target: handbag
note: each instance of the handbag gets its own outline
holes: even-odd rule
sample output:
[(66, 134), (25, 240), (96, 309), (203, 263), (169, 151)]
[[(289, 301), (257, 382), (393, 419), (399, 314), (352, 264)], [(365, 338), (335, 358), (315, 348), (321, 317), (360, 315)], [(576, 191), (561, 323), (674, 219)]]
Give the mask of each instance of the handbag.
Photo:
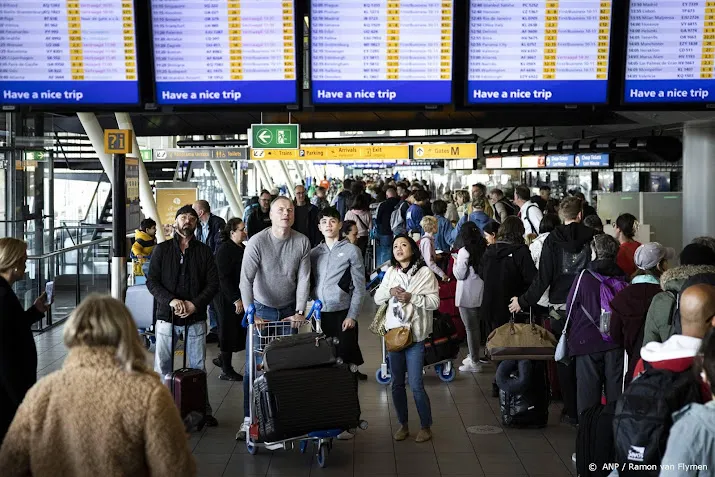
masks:
[(401, 327), (394, 328), (388, 331), (385, 335), (385, 339), (386, 347), (388, 352), (398, 352), (404, 350), (412, 344), (412, 334), (410, 326), (399, 326)]
[(491, 332), (487, 342), (487, 349), (493, 361), (512, 360), (550, 360), (554, 358), (554, 351), (557, 341), (553, 334), (535, 323), (530, 309), (529, 318), (529, 323), (515, 323), (513, 313), (508, 324), (501, 326)]
[(566, 321), (557, 345), (554, 358), (557, 362), (567, 365), (571, 362), (568, 352), (567, 331), (573, 308), (573, 305), (578, 296), (581, 280), (585, 271), (582, 271), (578, 279), (575, 291), (572, 298), (571, 306), (570, 306)]
[(386, 332), (385, 327), (386, 315), (388, 304), (386, 303), (379, 307), (371, 323), (368, 328), (372, 333), (378, 336), (385, 336)]

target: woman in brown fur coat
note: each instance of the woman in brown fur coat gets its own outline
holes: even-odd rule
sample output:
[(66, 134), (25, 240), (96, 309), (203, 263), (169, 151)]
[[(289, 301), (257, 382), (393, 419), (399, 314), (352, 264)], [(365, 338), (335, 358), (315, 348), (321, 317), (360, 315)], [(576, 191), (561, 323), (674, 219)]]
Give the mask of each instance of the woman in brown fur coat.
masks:
[(196, 467), (179, 413), (168, 390), (146, 363), (146, 357), (129, 311), (122, 303), (108, 296), (92, 295), (78, 306), (65, 326), (64, 340), (69, 352), (62, 369), (40, 380), (27, 394), (16, 414), (0, 451), (0, 474), (4, 477), (29, 476), (39, 477), (62, 476), (91, 476), (116, 477), (170, 476), (187, 477), (196, 475)]

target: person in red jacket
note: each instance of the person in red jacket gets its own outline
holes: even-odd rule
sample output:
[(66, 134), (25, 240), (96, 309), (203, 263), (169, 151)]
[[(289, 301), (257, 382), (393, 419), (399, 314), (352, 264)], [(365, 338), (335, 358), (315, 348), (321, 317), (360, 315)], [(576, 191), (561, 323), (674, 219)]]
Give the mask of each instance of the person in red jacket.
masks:
[[(702, 339), (710, 328), (715, 326), (715, 286), (704, 284), (700, 284), (688, 288), (682, 293), (680, 301), (680, 309), (683, 334), (672, 336), (663, 343), (653, 342), (649, 343), (641, 349), (641, 358), (635, 367), (634, 378), (645, 370), (644, 361), (648, 362), (653, 368), (669, 370), (675, 372), (684, 372), (692, 366), (701, 346)], [(712, 396), (707, 386), (703, 383), (703, 397), (705, 401), (710, 401)]]

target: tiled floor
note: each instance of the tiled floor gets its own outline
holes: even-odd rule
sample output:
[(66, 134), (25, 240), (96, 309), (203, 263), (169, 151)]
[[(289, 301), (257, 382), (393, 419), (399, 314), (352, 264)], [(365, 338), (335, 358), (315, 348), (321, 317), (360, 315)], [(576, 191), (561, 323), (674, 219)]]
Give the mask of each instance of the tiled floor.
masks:
[[(388, 387), (377, 384), (373, 375), (381, 360), (378, 340), (366, 330), (372, 308), (367, 303), (362, 318), (361, 346), (367, 363), (361, 368), (370, 378), (359, 385), (363, 416), (369, 423), (369, 430), (361, 431), (353, 441), (337, 441), (327, 460), (328, 466), (324, 470), (318, 467), (312, 454), (301, 455), (297, 450), (271, 452), (261, 449), (255, 457), (247, 454), (244, 443), (235, 441), (235, 434), (242, 421), (242, 385), (217, 380), (219, 372), (210, 362), (216, 353), (216, 345), (210, 345), (208, 355), (209, 391), (210, 399), (220, 426), (192, 436), (191, 444), (199, 466), (199, 475), (203, 477), (224, 476), (356, 477), (369, 475), (379, 477), (400, 476), (534, 476), (569, 477), (576, 474), (571, 459), (577, 431), (568, 426), (559, 424), (560, 406), (552, 403), (549, 426), (540, 430), (501, 429), (499, 417), (498, 399), (490, 397), (493, 373), (459, 375), (451, 384), (440, 382), (431, 369), (427, 371), (425, 380), (434, 418), (434, 441), (418, 445), (411, 440), (397, 443), (390, 438), (398, 426), (392, 406)], [(43, 376), (61, 367), (66, 351), (62, 343), (62, 330), (58, 328), (36, 337), (39, 357), (39, 375)], [(496, 434), (474, 434), (467, 431), (471, 426), (496, 426)], [(414, 402), (408, 395), (410, 406), (410, 428), (415, 431), (419, 428)], [(234, 366), (238, 369), (243, 365), (241, 356), (234, 356)]]

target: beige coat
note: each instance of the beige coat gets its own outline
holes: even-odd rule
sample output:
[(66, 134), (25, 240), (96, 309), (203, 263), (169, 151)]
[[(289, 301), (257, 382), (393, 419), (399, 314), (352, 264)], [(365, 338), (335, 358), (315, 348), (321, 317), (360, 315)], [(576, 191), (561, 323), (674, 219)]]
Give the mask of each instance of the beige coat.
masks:
[(187, 477), (196, 475), (196, 467), (179, 413), (168, 390), (153, 372), (130, 374), (121, 369), (115, 361), (113, 347), (77, 347), (70, 350), (62, 369), (40, 380), (27, 394), (18, 411), (0, 450), (0, 475), (7, 477), (25, 476), (42, 477), (70, 476), (75, 477), (150, 477)]

